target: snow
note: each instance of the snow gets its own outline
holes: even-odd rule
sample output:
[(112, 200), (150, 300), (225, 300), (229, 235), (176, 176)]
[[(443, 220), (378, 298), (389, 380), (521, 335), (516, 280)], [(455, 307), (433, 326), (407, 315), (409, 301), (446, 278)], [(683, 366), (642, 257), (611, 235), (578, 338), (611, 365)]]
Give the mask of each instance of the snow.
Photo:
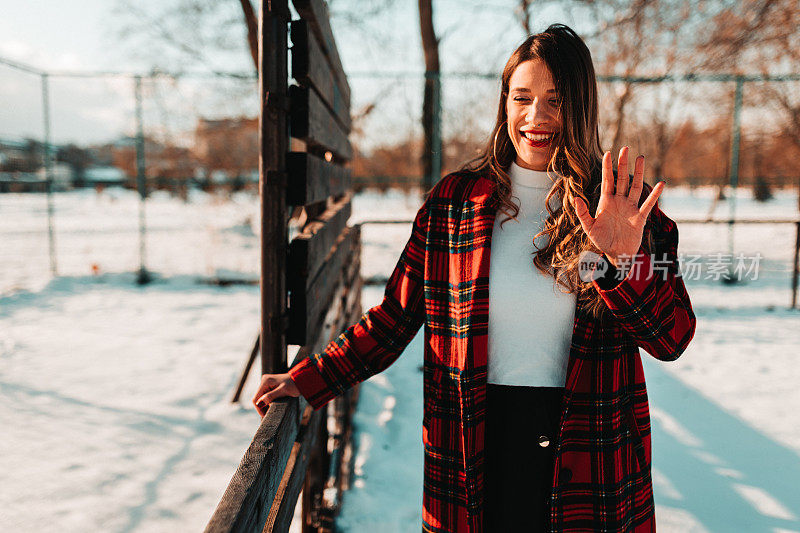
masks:
[(2, 531), (45, 531), (57, 522), (63, 531), (162, 531), (203, 528), (259, 423), (249, 410), (231, 406), (227, 400), (235, 384), (236, 373), (254, 340), (258, 315), (257, 297), (253, 288), (216, 289), (200, 286), (185, 277), (142, 288), (135, 287), (133, 275), (119, 274), (98, 280), (88, 277), (60, 278), (35, 293), (20, 292), (1, 301), (2, 356), (0, 418), (4, 419), (4, 435), (0, 442), (0, 468), (9, 475), (2, 491)]
[[(249, 402), (258, 380), (255, 371), (246, 385), (241, 407), (228, 402), (256, 334), (259, 317), (257, 286), (210, 286), (197, 280), (216, 276), (251, 279), (258, 273), (257, 199), (243, 193), (226, 200), (194, 190), (187, 203), (156, 192), (146, 204), (147, 242), (145, 262), (158, 281), (142, 288), (133, 283), (139, 266), (138, 197), (134, 192), (108, 188), (100, 194), (87, 190), (55, 194), (55, 229), (59, 277), (50, 277), (45, 196), (0, 194), (0, 399), (0, 468), (6, 475), (0, 494), (0, 531), (43, 531), (58, 523), (60, 531), (194, 531), (204, 528), (260, 422)], [(688, 352), (675, 362), (661, 363), (643, 352), (653, 426), (653, 476), (659, 531), (800, 531), (800, 412), (800, 366), (796, 361), (800, 339), (800, 312), (789, 310), (794, 227), (788, 224), (754, 224), (735, 227), (735, 253), (762, 255), (757, 277), (731, 287), (713, 279), (685, 279), (699, 323)], [(355, 476), (337, 523), (342, 531), (404, 531), (419, 530), (422, 492), (422, 331), (392, 366), (363, 383), (355, 423)], [(409, 224), (363, 226), (363, 277), (388, 277), (409, 235)], [(372, 219), (412, 219), (421, 202), (418, 194), (364, 192), (355, 197), (351, 223)], [(728, 226), (680, 225), (680, 252), (703, 255), (704, 276), (713, 253), (728, 252)], [(712, 189), (687, 190), (668, 187), (659, 204), (672, 219), (704, 219), (713, 200)], [(754, 202), (746, 189), (739, 189), (737, 217), (797, 218), (797, 191), (782, 191), (766, 205)], [(367, 286), (361, 300), (365, 310), (381, 301), (383, 287)], [(728, 217), (728, 205), (721, 201), (714, 216)]]

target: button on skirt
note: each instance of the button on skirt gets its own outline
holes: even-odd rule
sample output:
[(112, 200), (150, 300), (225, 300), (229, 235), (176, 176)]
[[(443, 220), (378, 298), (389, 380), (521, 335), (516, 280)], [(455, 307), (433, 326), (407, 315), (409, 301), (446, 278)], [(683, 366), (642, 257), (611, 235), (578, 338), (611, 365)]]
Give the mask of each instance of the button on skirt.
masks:
[(549, 504), (554, 472), (554, 448), (558, 432), (564, 391), (564, 387), (536, 387), (503, 385), (487, 383), (487, 409), (485, 442), (484, 447), (486, 455), (484, 525), (487, 532), (516, 530), (533, 531), (549, 531)]

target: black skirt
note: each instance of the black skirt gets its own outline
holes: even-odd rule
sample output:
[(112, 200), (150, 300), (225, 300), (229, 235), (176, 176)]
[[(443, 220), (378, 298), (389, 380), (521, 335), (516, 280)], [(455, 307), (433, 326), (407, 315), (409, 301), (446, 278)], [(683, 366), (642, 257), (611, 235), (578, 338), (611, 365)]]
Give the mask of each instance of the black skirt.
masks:
[(564, 387), (536, 387), (503, 385), (488, 383), (487, 388), (487, 409), (485, 443), (485, 485), (484, 530), (488, 532), (501, 531), (548, 531), (549, 519), (549, 504), (554, 474), (554, 448), (559, 426), (564, 391)]

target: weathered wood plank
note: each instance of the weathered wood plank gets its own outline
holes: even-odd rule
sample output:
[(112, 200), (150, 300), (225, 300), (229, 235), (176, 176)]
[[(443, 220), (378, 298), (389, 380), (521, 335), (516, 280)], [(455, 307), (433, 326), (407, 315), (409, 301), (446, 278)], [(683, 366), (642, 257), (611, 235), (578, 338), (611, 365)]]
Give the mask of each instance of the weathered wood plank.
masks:
[[(327, 57), (333, 71), (344, 73), (344, 71), (330, 24), (329, 17), (329, 13), (326, 4), (323, 0), (295, 0), (293, 4), (298, 13), (303, 19), (307, 21), (312, 32), (323, 47), (323, 51)], [(346, 77), (340, 81), (342, 97), (348, 109), (350, 108), (351, 96), (351, 92)]]
[(305, 141), (309, 150), (314, 149), (320, 152), (324, 150), (330, 151), (343, 160), (350, 160), (353, 156), (353, 150), (348, 137), (348, 132), (344, 130), (331, 112), (316, 93), (308, 88), (293, 85), (289, 88), (290, 108), (291, 136)]
[(327, 162), (322, 158), (306, 152), (289, 152), (287, 156), (288, 181), (287, 186), (287, 203), (294, 206), (299, 205), (307, 205), (324, 200), (330, 196), (339, 196), (352, 188), (352, 178), (350, 169), (338, 164)]
[(321, 326), (324, 311), (330, 304), (339, 278), (343, 270), (352, 259), (353, 251), (356, 241), (359, 237), (357, 230), (346, 227), (336, 242), (335, 247), (314, 278), (292, 277), (295, 284), (292, 290), (287, 337), (289, 343), (304, 345), (311, 339), (311, 333)]
[(285, 260), (287, 252), (285, 241), (287, 214), (286, 210), (285, 155), (288, 151), (289, 139), (286, 134), (287, 114), (280, 104), (286, 100), (288, 72), (288, 41), (287, 20), (288, 6), (286, 0), (274, 1), (261, 0), (260, 13), (260, 57), (258, 91), (261, 106), (259, 114), (259, 184), (261, 239), (260, 283), (261, 309), (261, 372), (277, 373), (286, 371), (286, 342), (284, 334), (283, 319), (286, 313)]
[[(308, 459), (300, 433), (299, 412), (309, 406), (303, 398), (288, 398), (273, 402), (206, 529), (210, 533), (256, 531), (271, 521), (277, 530), (292, 519), (288, 509), (294, 510)], [(328, 343), (360, 317), (360, 224), (344, 231), (331, 254), (330, 269), (322, 268), (317, 275), (335, 278), (335, 290), (327, 305), (319, 307), (325, 312), (316, 331), (316, 338), (312, 344), (303, 347), (295, 357), (296, 362), (312, 353), (321, 352)], [(338, 252), (344, 259), (336, 269), (337, 261), (333, 260)], [(314, 443), (306, 443), (310, 451)], [(275, 508), (273, 517), (268, 513)], [(295, 442), (300, 437), (301, 445)]]
[[(297, 439), (293, 447), (276, 496), (265, 524), (264, 531), (286, 531), (290, 525), (299, 494), (304, 484), (306, 470), (319, 435), (320, 423), (324, 421), (324, 410), (314, 411), (310, 406), (306, 406)], [(360, 301), (360, 285), (358, 285), (360, 268), (360, 252), (340, 279), (336, 298), (328, 310), (318, 337), (313, 343), (302, 347), (298, 352), (293, 362), (292, 366), (310, 354), (320, 351), (351, 323), (354, 308), (360, 313), (360, 305), (351, 309), (352, 305)], [(344, 428), (352, 428), (349, 420), (353, 414), (358, 392), (357, 387), (346, 393), (348, 412), (343, 414), (349, 418), (340, 422)], [(343, 432), (346, 440), (341, 440), (341, 445), (347, 447), (351, 438), (351, 431), (347, 430)], [(345, 449), (343, 457), (350, 457)], [(337, 480), (337, 487), (341, 487), (341, 482)], [(329, 471), (330, 466), (324, 470)]]
[(305, 478), (309, 460), (312, 451), (317, 444), (317, 436), (319, 432), (319, 426), (323, 418), (324, 410), (314, 410), (312, 406), (307, 405), (303, 414), (297, 439), (294, 444), (285, 469), (277, 492), (264, 527), (264, 532), (284, 532), (288, 531), (293, 519), (294, 511)]
[(313, 87), (338, 120), (345, 131), (350, 131), (352, 126), (350, 112), (350, 100), (345, 101), (343, 97), (343, 88), (346, 78), (343, 72), (334, 70), (325, 55), (322, 48), (315, 35), (310, 29), (307, 21), (301, 19), (291, 22), (292, 58), (292, 76), (300, 85)]
[(363, 289), (363, 279), (361, 276), (361, 254), (362, 250), (361, 231), (361, 224), (357, 224), (352, 227), (358, 232), (359, 237), (354, 252), (354, 259), (349, 270), (345, 275), (345, 282), (348, 288), (347, 299), (345, 305), (345, 320), (349, 322), (354, 311), (357, 311), (360, 316), (361, 312), (361, 293)]
[[(361, 261), (360, 258), (360, 234), (358, 234), (358, 228), (349, 228), (349, 233), (348, 238), (352, 240), (352, 244), (349, 244), (350, 251), (347, 255), (338, 269), (335, 265), (331, 266), (330, 277), (335, 277), (337, 271), (339, 274), (336, 283), (337, 287), (336, 296), (341, 299), (341, 303), (335, 304), (341, 308), (337, 316), (342, 323), (340, 326), (339, 322), (332, 323), (333, 327), (339, 330), (335, 332), (336, 336), (348, 326), (345, 306), (346, 302), (346, 297), (349, 290), (349, 286), (346, 280), (352, 278), (352, 272), (360, 270)], [(322, 311), (317, 311), (317, 306), (312, 306), (310, 310), (312, 318), (317, 313), (322, 313)], [(323, 327), (328, 328), (327, 323)], [(310, 291), (314, 290), (312, 285)]]
[(288, 287), (292, 290), (298, 286), (295, 278), (302, 277), (311, 280), (315, 278), (319, 270), (332, 250), (334, 244), (345, 228), (352, 211), (351, 194), (347, 194), (305, 225), (302, 231), (290, 242), (287, 268), (288, 278)]
[(298, 432), (300, 402), (295, 398), (283, 398), (271, 403), (254, 437), (205, 530), (208, 533), (220, 533), (261, 531), (266, 521), (269, 507), (276, 494), (286, 464)]
[(360, 275), (361, 257), (360, 258), (361, 244), (359, 239), (357, 247), (353, 252), (350, 265), (343, 270), (343, 274), (338, 283), (334, 298), (324, 318), (323, 323), (319, 330), (315, 340), (301, 347), (290, 366), (293, 366), (312, 353), (322, 353), (327, 344), (353, 323), (357, 322), (361, 315), (360, 292), (363, 287)]

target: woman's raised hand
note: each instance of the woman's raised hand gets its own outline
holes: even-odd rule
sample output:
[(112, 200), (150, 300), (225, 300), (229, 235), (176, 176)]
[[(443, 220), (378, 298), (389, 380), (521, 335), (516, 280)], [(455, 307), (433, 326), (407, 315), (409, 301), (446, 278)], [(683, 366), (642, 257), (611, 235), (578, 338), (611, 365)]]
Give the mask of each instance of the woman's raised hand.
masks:
[(648, 216), (665, 186), (663, 181), (656, 184), (640, 208), (638, 204), (643, 188), (644, 156), (640, 155), (636, 159), (633, 179), (629, 191), (628, 156), (628, 147), (624, 146), (619, 153), (616, 191), (614, 184), (611, 152), (606, 152), (603, 157), (601, 193), (596, 215), (592, 217), (584, 200), (576, 197), (572, 203), (583, 229), (596, 247), (604, 253), (616, 267), (625, 258), (630, 260), (638, 251), (641, 244), (644, 226)]
[(281, 374), (263, 374), (259, 388), (252, 400), (260, 416), (264, 416), (267, 411), (269, 404), (276, 399), (287, 396), (299, 397), (300, 392), (289, 373), (283, 373)]

